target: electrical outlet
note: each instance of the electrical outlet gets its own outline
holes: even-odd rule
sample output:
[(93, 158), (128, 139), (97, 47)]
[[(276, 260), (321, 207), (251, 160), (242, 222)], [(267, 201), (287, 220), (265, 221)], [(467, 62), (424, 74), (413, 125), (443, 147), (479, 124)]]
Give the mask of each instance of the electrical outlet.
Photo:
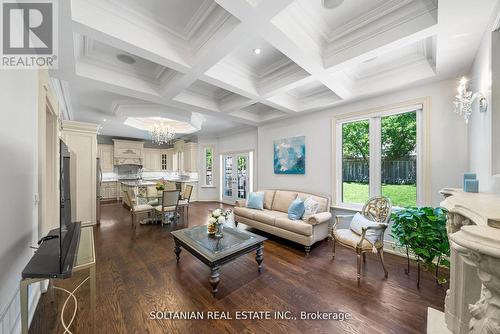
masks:
[(34, 195), (34, 205), (36, 206), (38, 205), (40, 201), (39, 195), (40, 194), (36, 193)]

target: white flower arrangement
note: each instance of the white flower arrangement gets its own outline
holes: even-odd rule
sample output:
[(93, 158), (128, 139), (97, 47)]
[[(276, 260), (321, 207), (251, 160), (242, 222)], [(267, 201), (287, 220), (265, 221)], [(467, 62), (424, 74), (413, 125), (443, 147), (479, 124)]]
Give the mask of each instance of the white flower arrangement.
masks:
[(228, 218), (229, 218), (233, 211), (229, 210), (224, 210), (219, 208), (212, 211), (210, 216), (209, 219), (209, 223), (214, 224), (224, 224)]

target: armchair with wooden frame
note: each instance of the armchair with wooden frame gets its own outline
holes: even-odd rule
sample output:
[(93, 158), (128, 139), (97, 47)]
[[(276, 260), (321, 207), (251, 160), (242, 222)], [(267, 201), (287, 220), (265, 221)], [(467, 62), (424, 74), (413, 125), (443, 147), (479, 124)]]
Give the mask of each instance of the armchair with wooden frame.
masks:
[[(341, 219), (351, 218), (355, 215), (339, 215), (335, 216), (335, 221), (331, 231), (331, 237), (333, 242), (332, 249), (332, 258), (335, 259), (335, 247), (337, 242), (346, 247), (355, 251), (357, 255), (357, 281), (359, 287), (361, 278), (361, 257), (363, 257), (363, 262), (366, 262), (366, 253), (376, 251), (381, 262), (386, 278), (389, 276), (384, 261), (383, 255), (384, 237), (384, 233), (389, 224), (392, 207), (390, 199), (386, 197), (381, 196), (371, 198), (363, 207), (361, 213), (365, 218), (375, 223), (374, 224), (363, 228), (361, 234), (357, 233), (350, 228), (344, 229), (336, 229)], [(365, 236), (368, 230), (371, 230), (371, 237), (369, 241)]]

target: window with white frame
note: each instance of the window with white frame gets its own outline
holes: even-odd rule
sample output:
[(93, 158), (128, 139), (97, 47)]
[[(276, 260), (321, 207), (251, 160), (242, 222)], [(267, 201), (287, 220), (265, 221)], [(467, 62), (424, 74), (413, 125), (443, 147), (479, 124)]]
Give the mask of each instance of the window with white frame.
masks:
[(423, 130), (422, 125), (423, 105), (419, 104), (405, 107), (336, 120), (336, 197), (338, 205), (356, 207), (365, 203), (370, 197), (383, 195), (390, 198), (394, 207), (404, 207), (424, 205), (423, 179), (422, 175), (423, 157), (422, 152)]
[(204, 166), (204, 185), (208, 187), (214, 186), (213, 181), (214, 159), (214, 151), (213, 147), (205, 147), (203, 152)]

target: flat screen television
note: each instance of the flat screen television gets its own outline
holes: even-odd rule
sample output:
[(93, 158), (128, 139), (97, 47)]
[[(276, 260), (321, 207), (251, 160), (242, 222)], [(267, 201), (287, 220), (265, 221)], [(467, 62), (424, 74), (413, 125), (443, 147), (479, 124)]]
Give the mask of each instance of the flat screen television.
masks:
[(59, 162), (60, 178), (59, 189), (60, 199), (59, 197), (60, 210), (59, 227), (50, 231), (47, 235), (40, 239), (38, 248), (22, 273), (22, 278), (66, 278), (72, 276), (72, 270), (76, 260), (77, 252), (80, 236), (80, 222), (73, 222), (71, 211), (71, 186), (70, 181), (71, 159), (70, 151), (65, 143), (61, 139), (60, 144), (60, 157)]

